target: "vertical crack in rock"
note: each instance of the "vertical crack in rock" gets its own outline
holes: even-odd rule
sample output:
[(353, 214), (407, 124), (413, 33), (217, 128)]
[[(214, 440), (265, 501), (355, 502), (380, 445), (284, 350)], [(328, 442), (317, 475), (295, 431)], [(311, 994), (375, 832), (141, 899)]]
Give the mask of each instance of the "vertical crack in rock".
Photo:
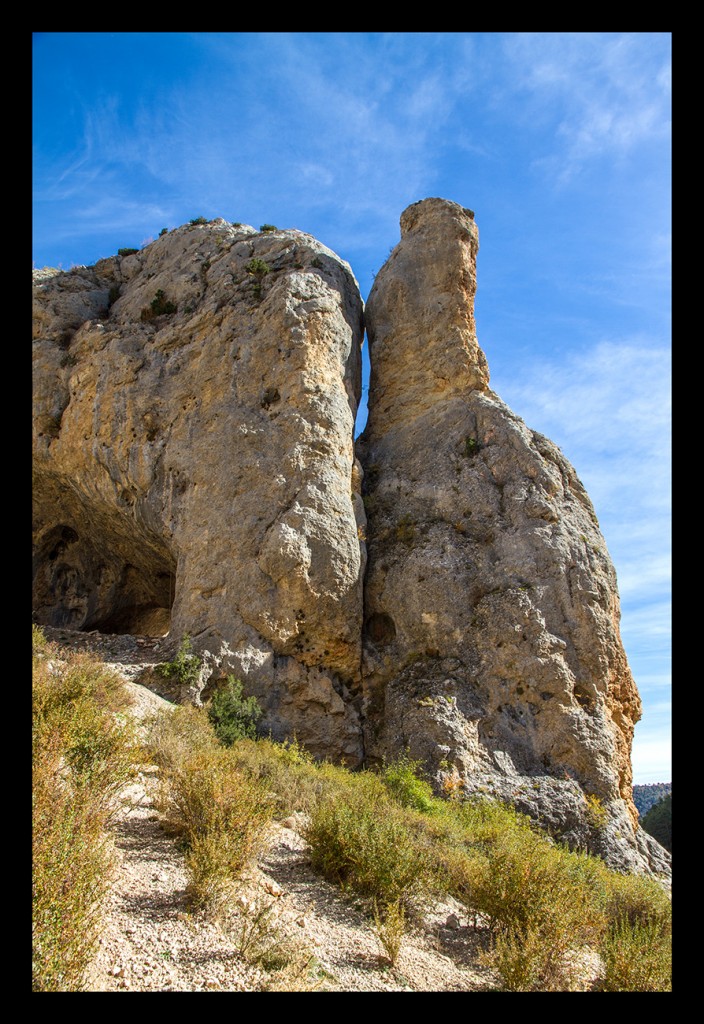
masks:
[(631, 741), (642, 708), (619, 636), (619, 604), (615, 574), (592, 506), (572, 467), (553, 443), (529, 429), (490, 389), (486, 359), (477, 342), (473, 312), (478, 234), (472, 211), (435, 197), (411, 205), (401, 217), (401, 239), (378, 274), (367, 303), (366, 320), (372, 367), (368, 423), (356, 446), (364, 468), (369, 562), (365, 587), (364, 689), (366, 748), (371, 759), (407, 752), (424, 763), (438, 786), (460, 778), (465, 792), (509, 799), (573, 847), (592, 849), (618, 868), (668, 871), (668, 855), (638, 828), (631, 793)]
[(295, 230), (265, 233), (219, 220), (172, 230), (141, 251), (65, 272), (35, 273), (34, 360), (34, 610), (39, 623), (135, 632), (170, 630), (174, 648), (187, 632), (208, 666), (212, 681), (232, 671), (266, 707), (264, 726), (276, 738), (295, 735), (316, 754), (359, 763), (363, 755), (359, 713), (364, 519), (359, 468), (354, 466), (353, 426), (361, 385), (362, 300), (350, 267), (310, 236)]

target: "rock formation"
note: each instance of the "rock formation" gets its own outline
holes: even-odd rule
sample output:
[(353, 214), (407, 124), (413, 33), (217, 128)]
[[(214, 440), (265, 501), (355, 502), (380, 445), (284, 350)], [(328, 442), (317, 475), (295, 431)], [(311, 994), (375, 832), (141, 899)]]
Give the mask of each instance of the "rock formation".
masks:
[(39, 623), (110, 632), (166, 632), (175, 646), (187, 632), (205, 666), (191, 699), (232, 671), (265, 706), (264, 729), (277, 738), (295, 735), (317, 755), (368, 764), (406, 752), (423, 763), (438, 790), (492, 795), (510, 800), (575, 847), (596, 850), (617, 868), (669, 871), (666, 853), (639, 828), (631, 796), (630, 746), (641, 706), (620, 639), (617, 581), (591, 504), (572, 467), (553, 443), (531, 430), (490, 390), (487, 362), (477, 342), (473, 314), (478, 236), (472, 213), (444, 199), (427, 199), (408, 208), (401, 218), (402, 239), (377, 277), (366, 310), (372, 366), (368, 424), (353, 453), (353, 424), (360, 390), (361, 298), (350, 268), (313, 238), (298, 231), (264, 231), (219, 220), (167, 232), (141, 251), (66, 272), (35, 273), (35, 503), (34, 610)]
[(177, 638), (188, 632), (211, 672), (238, 674), (268, 709), (265, 726), (275, 736), (296, 734), (318, 754), (345, 756), (352, 765), (362, 759), (361, 730), (353, 696), (360, 679), (364, 515), (353, 451), (353, 426), (361, 383), (362, 302), (351, 269), (319, 242), (299, 231), (260, 232), (221, 221), (185, 226), (160, 237), (142, 251), (66, 272), (38, 272), (35, 291), (34, 389), (35, 393), (34, 608), (39, 623), (118, 632), (147, 632), (157, 624)]
[(477, 343), (473, 313), (478, 235), (472, 212), (443, 199), (428, 199), (410, 206), (401, 217), (401, 240), (377, 276), (365, 310), (372, 368), (368, 424), (357, 446), (365, 469), (369, 560), (365, 591), (364, 696), (367, 757), (380, 757), (406, 752), (426, 765), (440, 787), (494, 795), (512, 801), (573, 846), (598, 850), (618, 867), (633, 868), (661, 855), (634, 826), (638, 815), (632, 802), (631, 741), (642, 707), (619, 636), (619, 605), (615, 574), (589, 498), (570, 464), (550, 440), (530, 430), (489, 388), (487, 362)]

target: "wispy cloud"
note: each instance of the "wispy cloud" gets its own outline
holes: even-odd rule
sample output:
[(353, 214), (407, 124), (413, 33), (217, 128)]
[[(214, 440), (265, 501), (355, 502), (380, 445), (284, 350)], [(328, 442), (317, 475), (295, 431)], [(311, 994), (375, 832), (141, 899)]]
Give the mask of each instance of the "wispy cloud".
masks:
[(505, 38), (504, 52), (517, 73), (520, 89), (531, 97), (531, 114), (554, 122), (555, 139), (559, 144), (559, 152), (543, 154), (536, 158), (539, 164), (561, 182), (566, 182), (579, 172), (587, 162), (605, 155), (624, 155), (640, 143), (667, 142), (671, 128), (670, 97), (671, 78), (670, 38), (668, 33), (518, 33)]
[(550, 436), (558, 436), (566, 449), (580, 449), (583, 472), (595, 475), (596, 489), (608, 503), (610, 492), (626, 487), (637, 489), (648, 507), (662, 505), (664, 489), (669, 479), (669, 442), (671, 427), (670, 350), (646, 337), (616, 341), (604, 340), (589, 348), (552, 362), (540, 357), (522, 370), (520, 379), (505, 379), (502, 387), (510, 389), (512, 406), (527, 420), (538, 421)]

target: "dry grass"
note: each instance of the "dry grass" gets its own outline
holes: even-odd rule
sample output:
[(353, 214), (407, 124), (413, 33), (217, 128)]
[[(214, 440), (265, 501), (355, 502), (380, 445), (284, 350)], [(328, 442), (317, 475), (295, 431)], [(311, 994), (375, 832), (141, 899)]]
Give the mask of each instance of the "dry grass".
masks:
[(112, 853), (105, 829), (116, 809), (116, 796), (132, 774), (133, 733), (126, 712), (130, 701), (119, 678), (85, 655), (62, 655), (33, 628), (33, 991), (74, 991), (83, 988), (85, 970), (93, 954), (100, 924), (102, 902), (109, 884)]

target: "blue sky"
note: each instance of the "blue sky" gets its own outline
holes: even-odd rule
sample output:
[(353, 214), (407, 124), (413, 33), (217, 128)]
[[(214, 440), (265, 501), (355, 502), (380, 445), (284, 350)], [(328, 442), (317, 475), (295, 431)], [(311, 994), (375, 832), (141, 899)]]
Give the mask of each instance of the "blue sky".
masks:
[(670, 372), (671, 38), (669, 33), (36, 33), (34, 37), (34, 265), (71, 268), (144, 243), (196, 216), (298, 228), (314, 235), (351, 263), (365, 299), (375, 274), (399, 238), (398, 220), (405, 206), (427, 196), (442, 196), (474, 209), (480, 234), (476, 313), (479, 341), (488, 356), (492, 387), (532, 427), (550, 436), (571, 460), (590, 494), (620, 580), (623, 640), (645, 707), (633, 749), (636, 782), (670, 781)]

